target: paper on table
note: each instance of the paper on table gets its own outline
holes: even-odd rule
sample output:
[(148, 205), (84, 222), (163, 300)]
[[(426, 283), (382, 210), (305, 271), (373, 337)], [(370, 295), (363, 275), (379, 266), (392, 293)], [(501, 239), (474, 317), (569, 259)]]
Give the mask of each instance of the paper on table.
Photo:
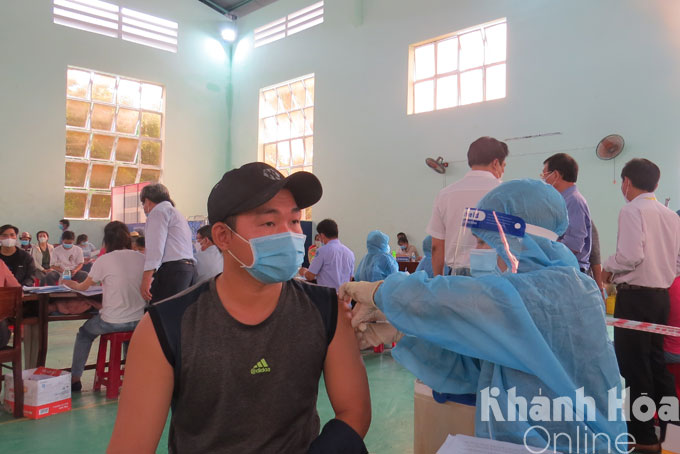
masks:
[(23, 288), (24, 291), (30, 293), (47, 293), (66, 292), (70, 292), (74, 290), (62, 285), (58, 285), (56, 286), (31, 287), (25, 286)]
[[(488, 439), (478, 438), (462, 435), (448, 435), (447, 439), (436, 454), (496, 454), (500, 453), (507, 454), (530, 454), (533, 452), (523, 445), (519, 445), (510, 443), (497, 441)], [(534, 452), (540, 452), (535, 449)]]
[(103, 289), (102, 286), (92, 286), (85, 290), (72, 290), (84, 296), (89, 296), (98, 295), (103, 293)]

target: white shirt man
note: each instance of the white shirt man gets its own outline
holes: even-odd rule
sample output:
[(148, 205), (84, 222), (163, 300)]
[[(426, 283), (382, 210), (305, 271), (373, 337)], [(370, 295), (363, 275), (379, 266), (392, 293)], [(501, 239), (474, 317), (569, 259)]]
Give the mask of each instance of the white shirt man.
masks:
[(464, 269), (469, 269), (469, 251), (475, 247), (475, 241), (471, 233), (467, 232), (459, 241), (459, 237), (465, 209), (475, 207), (482, 197), (501, 183), (500, 179), (504, 172), (508, 150), (506, 144), (490, 137), (481, 137), (471, 144), (468, 151), (468, 163), (471, 169), (462, 179), (448, 186), (440, 191), (435, 200), (431, 218), (426, 230), (428, 234), (432, 236), (432, 262), (434, 275), (441, 275), (445, 264), (451, 267), (454, 272), (465, 274)]

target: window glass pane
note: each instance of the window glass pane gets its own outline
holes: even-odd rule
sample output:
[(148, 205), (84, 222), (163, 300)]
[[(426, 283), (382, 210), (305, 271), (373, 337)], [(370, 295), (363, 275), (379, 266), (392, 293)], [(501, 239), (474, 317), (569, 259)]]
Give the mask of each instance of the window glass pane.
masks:
[(437, 80), (437, 90), (436, 101), (437, 109), (442, 109), (457, 106), (458, 104), (458, 75), (451, 75), (453, 76), (442, 77)]
[(278, 113), (286, 112), (290, 111), (291, 107), (292, 100), (292, 96), (289, 85), (285, 85), (276, 89), (279, 100), (278, 107)]
[(305, 127), (305, 122), (303, 112), (302, 110), (296, 110), (291, 113), (291, 137), (299, 137), (304, 135)]
[(141, 150), (141, 163), (147, 165), (161, 166), (162, 156), (162, 147), (161, 142), (148, 141), (144, 140), (146, 141), (142, 141)]
[(66, 156), (79, 157), (84, 157), (86, 150), (89, 138), (89, 133), (66, 130)]
[(138, 182), (152, 182), (154, 183), (159, 182), (160, 178), (160, 170), (150, 169), (142, 169), (141, 172), (140, 181)]
[(115, 160), (121, 162), (135, 162), (136, 155), (138, 143), (139, 143), (138, 139), (124, 138), (120, 137), (118, 140), (116, 147)]
[(73, 69), (69, 69), (67, 72), (67, 95), (80, 98), (89, 99), (89, 91), (90, 73), (84, 71)]
[(119, 83), (118, 92), (118, 103), (130, 107), (139, 108), (140, 104), (140, 83), (124, 79), (121, 79)]
[(135, 183), (137, 174), (137, 167), (127, 167), (121, 166), (116, 170), (116, 174), (114, 186), (119, 186), (133, 184)]
[(91, 128), (101, 130), (110, 131), (112, 128), (113, 119), (115, 114), (115, 106), (107, 106), (95, 104), (93, 107), (91, 123)]
[(305, 104), (306, 94), (304, 85), (302, 81), (298, 81), (292, 84), (293, 98), (295, 102), (293, 108), (304, 108)]
[(87, 162), (66, 162), (65, 169), (65, 186), (72, 187), (84, 187), (87, 174), (88, 166)]
[(89, 186), (92, 189), (109, 189), (111, 184), (111, 180), (113, 172), (114, 167), (111, 165), (97, 164), (93, 164), (91, 173), (90, 177)]
[(286, 167), (290, 165), (290, 146), (288, 141), (284, 141), (277, 144), (277, 166), (286, 166)]
[(314, 104), (315, 83), (315, 79), (313, 77), (311, 78), (305, 79), (304, 82), (306, 90), (306, 106), (313, 106)]
[(109, 103), (113, 103), (114, 101), (115, 86), (116, 80), (114, 77), (105, 76), (100, 74), (95, 74), (93, 79), (92, 92), (92, 96), (93, 100), (96, 100)]
[(480, 29), (459, 36), (460, 46), (460, 71), (475, 67), (482, 66), (484, 59), (484, 49), (482, 37)]
[(435, 53), (434, 44), (429, 44), (415, 48), (415, 80), (419, 80), (431, 77), (435, 75)]
[(487, 64), (505, 61), (506, 57), (506, 31), (507, 25), (505, 23), (497, 25), (485, 29), (486, 40), (485, 53), (485, 63)]
[(458, 66), (458, 38), (452, 38), (439, 42), (437, 45), (437, 73), (440, 74), (456, 70)]
[(304, 139), (305, 147), (305, 164), (311, 165), (313, 161), (313, 137), (307, 137)]
[(483, 101), (483, 94), (482, 69), (478, 69), (470, 71), (461, 74), (461, 105), (462, 105)]
[(414, 112), (417, 113), (432, 111), (434, 108), (434, 82), (432, 79), (427, 81), (421, 82), (414, 84), (414, 93), (415, 105)]
[(110, 218), (111, 196), (108, 194), (93, 194), (91, 198), (89, 210), (89, 218)]
[(134, 110), (130, 110), (121, 108), (118, 112), (116, 122), (116, 131), (121, 133), (132, 134), (137, 134), (137, 126), (139, 118), (139, 112)]
[(81, 193), (65, 192), (64, 209), (64, 216), (67, 218), (83, 218), (85, 214), (85, 209), (87, 201), (87, 193)]
[(97, 159), (109, 160), (111, 156), (111, 153), (115, 137), (113, 136), (94, 134), (90, 151), (90, 158)]
[(284, 177), (290, 176), (289, 175), (289, 169), (287, 168), (280, 168), (277, 170), (279, 170)]
[(90, 102), (84, 102), (71, 100), (67, 100), (66, 109), (66, 124), (69, 126), (82, 127), (86, 127), (89, 114), (90, 106)]
[(486, 68), (486, 100), (505, 98), (506, 94), (506, 64), (501, 64)]
[(160, 138), (161, 120), (161, 115), (152, 113), (143, 112), (141, 116), (142, 117), (141, 124), (141, 135), (147, 137)]
[(277, 127), (276, 117), (268, 117), (263, 120), (262, 125), (262, 134), (261, 141), (267, 143), (276, 141)]
[(158, 111), (162, 111), (162, 99), (163, 87), (161, 86), (149, 84), (142, 84), (141, 93), (141, 105), (142, 109)]
[(261, 97), (260, 114), (260, 118), (272, 116), (277, 113), (277, 105), (278, 101), (276, 91), (272, 89), (264, 92)]
[(304, 108), (305, 124), (305, 135), (313, 135), (314, 123), (314, 109), (313, 107), (309, 107), (305, 109)]
[(305, 155), (304, 144), (302, 139), (296, 139), (291, 141), (292, 161), (292, 165), (304, 165), (305, 161)]
[(290, 122), (288, 114), (280, 114), (282, 115), (277, 115), (276, 119), (277, 123), (277, 135), (276, 139), (281, 140), (290, 139)]
[(264, 146), (264, 162), (274, 167), (276, 167), (277, 160), (276, 155), (276, 144), (268, 144)]

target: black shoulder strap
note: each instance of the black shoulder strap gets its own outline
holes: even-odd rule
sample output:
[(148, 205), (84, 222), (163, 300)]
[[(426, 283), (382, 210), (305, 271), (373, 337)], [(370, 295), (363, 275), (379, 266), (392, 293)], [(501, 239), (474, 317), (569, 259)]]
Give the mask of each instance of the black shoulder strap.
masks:
[(338, 303), (336, 289), (312, 284), (304, 283), (294, 279), (290, 281), (292, 285), (304, 292), (310, 299), (318, 310), (323, 321), (327, 339), (327, 346), (331, 343), (335, 333), (337, 323), (338, 311)]

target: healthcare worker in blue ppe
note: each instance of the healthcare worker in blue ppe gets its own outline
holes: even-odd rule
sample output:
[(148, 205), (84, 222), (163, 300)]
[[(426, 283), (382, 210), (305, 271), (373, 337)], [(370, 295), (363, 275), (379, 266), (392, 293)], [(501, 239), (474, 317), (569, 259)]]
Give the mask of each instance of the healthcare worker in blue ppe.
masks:
[(390, 253), (389, 240), (389, 236), (378, 230), (374, 230), (368, 234), (366, 242), (368, 253), (362, 259), (358, 266), (355, 276), (355, 280), (373, 282), (385, 279), (388, 276), (398, 271), (398, 265), (395, 259)]
[(375, 305), (404, 336), (393, 351), (393, 356), (423, 382), (440, 393), (477, 393), (475, 436), (533, 446), (534, 452), (628, 453), (626, 425), (621, 412), (621, 380), (613, 347), (608, 337), (599, 289), (591, 278), (580, 272), (574, 255), (555, 239), (566, 230), (568, 223), (566, 205), (560, 194), (550, 186), (537, 180), (514, 180), (500, 185), (479, 201), (477, 209), (520, 217), (526, 224), (526, 232), (520, 240), (508, 238), (507, 249), (499, 231), (472, 229), (480, 247), (489, 249), (498, 266), (489, 271), (486, 258), (471, 264), (471, 272), (478, 277), (441, 276), (431, 279), (419, 272), (409, 276), (399, 272), (377, 283), (359, 282), (344, 284), (339, 295), (357, 302), (353, 312), (366, 319), (366, 306)]
[(433, 278), (432, 263), (432, 236), (428, 235), (423, 241), (422, 246), (424, 256), (419, 263), (415, 271), (425, 271), (429, 278)]

